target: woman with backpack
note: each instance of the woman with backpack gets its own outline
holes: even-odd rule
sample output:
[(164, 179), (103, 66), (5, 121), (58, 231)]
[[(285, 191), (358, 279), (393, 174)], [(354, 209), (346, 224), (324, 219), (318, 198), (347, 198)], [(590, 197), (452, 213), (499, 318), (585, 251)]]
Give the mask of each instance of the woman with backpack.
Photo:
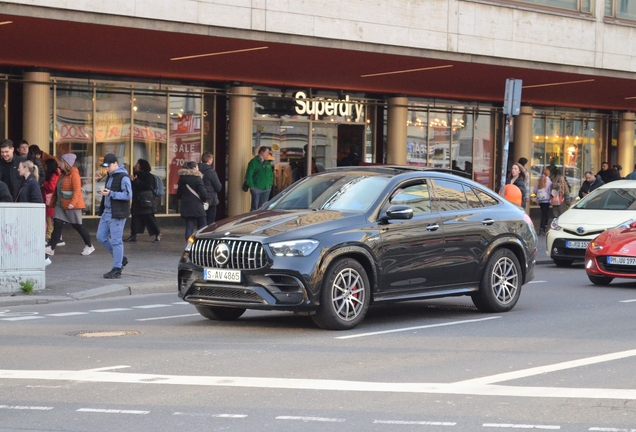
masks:
[(157, 210), (155, 196), (156, 181), (161, 181), (151, 173), (151, 167), (148, 161), (139, 158), (133, 169), (134, 173), (132, 185), (133, 196), (131, 210), (131, 236), (123, 241), (129, 242), (137, 242), (137, 234), (143, 234), (146, 227), (150, 236), (155, 236), (154, 243), (160, 242), (161, 238), (161, 232), (155, 215)]

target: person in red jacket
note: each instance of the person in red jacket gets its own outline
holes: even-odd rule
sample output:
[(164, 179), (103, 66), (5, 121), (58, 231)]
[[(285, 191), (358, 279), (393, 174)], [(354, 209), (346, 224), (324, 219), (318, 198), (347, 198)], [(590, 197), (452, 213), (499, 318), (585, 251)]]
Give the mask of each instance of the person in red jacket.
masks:
[(45, 179), (42, 185), (42, 194), (43, 200), (46, 206), (46, 244), (49, 245), (54, 226), (53, 222), (54, 208), (51, 204), (53, 195), (55, 192), (57, 183), (61, 174), (57, 161), (54, 159), (49, 159), (44, 163), (46, 164)]

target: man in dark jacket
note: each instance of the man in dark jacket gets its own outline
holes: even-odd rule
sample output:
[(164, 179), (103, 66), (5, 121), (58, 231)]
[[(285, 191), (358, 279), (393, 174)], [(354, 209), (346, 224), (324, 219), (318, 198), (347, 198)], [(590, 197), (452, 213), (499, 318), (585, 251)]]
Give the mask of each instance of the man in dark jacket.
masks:
[(588, 171), (584, 173), (586, 180), (582, 183), (579, 192), (579, 197), (582, 198), (589, 194), (591, 192), (599, 187), (604, 184), (599, 175), (595, 176), (592, 172)]
[(113, 154), (106, 154), (101, 165), (106, 168), (108, 173), (105, 188), (98, 193), (102, 196), (99, 212), (101, 216), (97, 232), (97, 240), (104, 245), (113, 258), (113, 266), (111, 270), (103, 275), (105, 279), (121, 278), (122, 269), (129, 262), (124, 255), (123, 232), (126, 220), (130, 214), (130, 201), (132, 197), (132, 183), (124, 166), (119, 166), (117, 157)]
[(9, 139), (5, 139), (0, 145), (0, 180), (7, 184), (8, 186), (14, 201), (16, 198), (24, 180), (24, 178), (19, 174), (18, 169), (19, 165), (24, 159), (14, 154), (14, 148), (13, 141)]
[(45, 179), (45, 171), (43, 165), (41, 161), (34, 152), (30, 152), (30, 148), (28, 141), (23, 139), (19, 143), (17, 149), (18, 155), (23, 158), (32, 162), (36, 167), (38, 171), (38, 182), (41, 187)]
[(217, 193), (221, 191), (222, 185), (216, 172), (213, 167), (214, 156), (209, 152), (205, 152), (202, 156), (202, 162), (198, 164), (199, 170), (203, 176), (203, 182), (208, 194), (208, 202), (209, 206), (206, 212), (206, 221), (207, 225), (214, 223), (216, 218), (216, 207), (219, 203), (219, 201)]
[(616, 170), (612, 168), (610, 169), (608, 162), (604, 161), (601, 165), (601, 170), (597, 174), (597, 178), (598, 176), (602, 180), (602, 184), (611, 182), (620, 179), (620, 173)]

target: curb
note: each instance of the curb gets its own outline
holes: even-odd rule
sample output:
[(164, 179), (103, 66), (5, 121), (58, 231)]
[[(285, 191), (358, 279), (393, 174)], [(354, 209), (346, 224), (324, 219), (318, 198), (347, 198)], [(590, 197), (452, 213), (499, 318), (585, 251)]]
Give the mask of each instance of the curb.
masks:
[(89, 289), (70, 294), (66, 296), (42, 295), (16, 295), (0, 297), (0, 307), (7, 306), (35, 305), (40, 304), (47, 304), (57, 302), (91, 299), (109, 298), (132, 295), (138, 295), (164, 293), (173, 293), (177, 294), (177, 286), (176, 281), (169, 281), (143, 282), (124, 285), (116, 284)]

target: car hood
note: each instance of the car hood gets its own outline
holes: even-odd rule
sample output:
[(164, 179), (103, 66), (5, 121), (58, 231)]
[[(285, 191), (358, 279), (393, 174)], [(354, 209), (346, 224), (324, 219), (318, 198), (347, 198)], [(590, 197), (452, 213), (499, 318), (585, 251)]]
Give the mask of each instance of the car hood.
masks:
[(636, 217), (636, 211), (630, 210), (595, 210), (569, 209), (558, 218), (558, 224), (562, 227), (574, 230), (579, 227), (585, 227), (586, 231), (610, 228), (614, 227), (628, 220)]
[(596, 242), (603, 246), (603, 249), (596, 252), (605, 255), (617, 255), (636, 256), (636, 228), (613, 228), (604, 232), (594, 240)]
[(227, 218), (207, 227), (196, 236), (202, 238), (219, 236), (261, 239), (268, 236), (271, 241), (279, 241), (291, 239), (312, 238), (319, 234), (334, 230), (341, 229), (345, 230), (356, 225), (363, 224), (366, 220), (364, 214), (358, 213), (346, 213), (328, 210), (293, 210), (278, 211), (262, 210)]

